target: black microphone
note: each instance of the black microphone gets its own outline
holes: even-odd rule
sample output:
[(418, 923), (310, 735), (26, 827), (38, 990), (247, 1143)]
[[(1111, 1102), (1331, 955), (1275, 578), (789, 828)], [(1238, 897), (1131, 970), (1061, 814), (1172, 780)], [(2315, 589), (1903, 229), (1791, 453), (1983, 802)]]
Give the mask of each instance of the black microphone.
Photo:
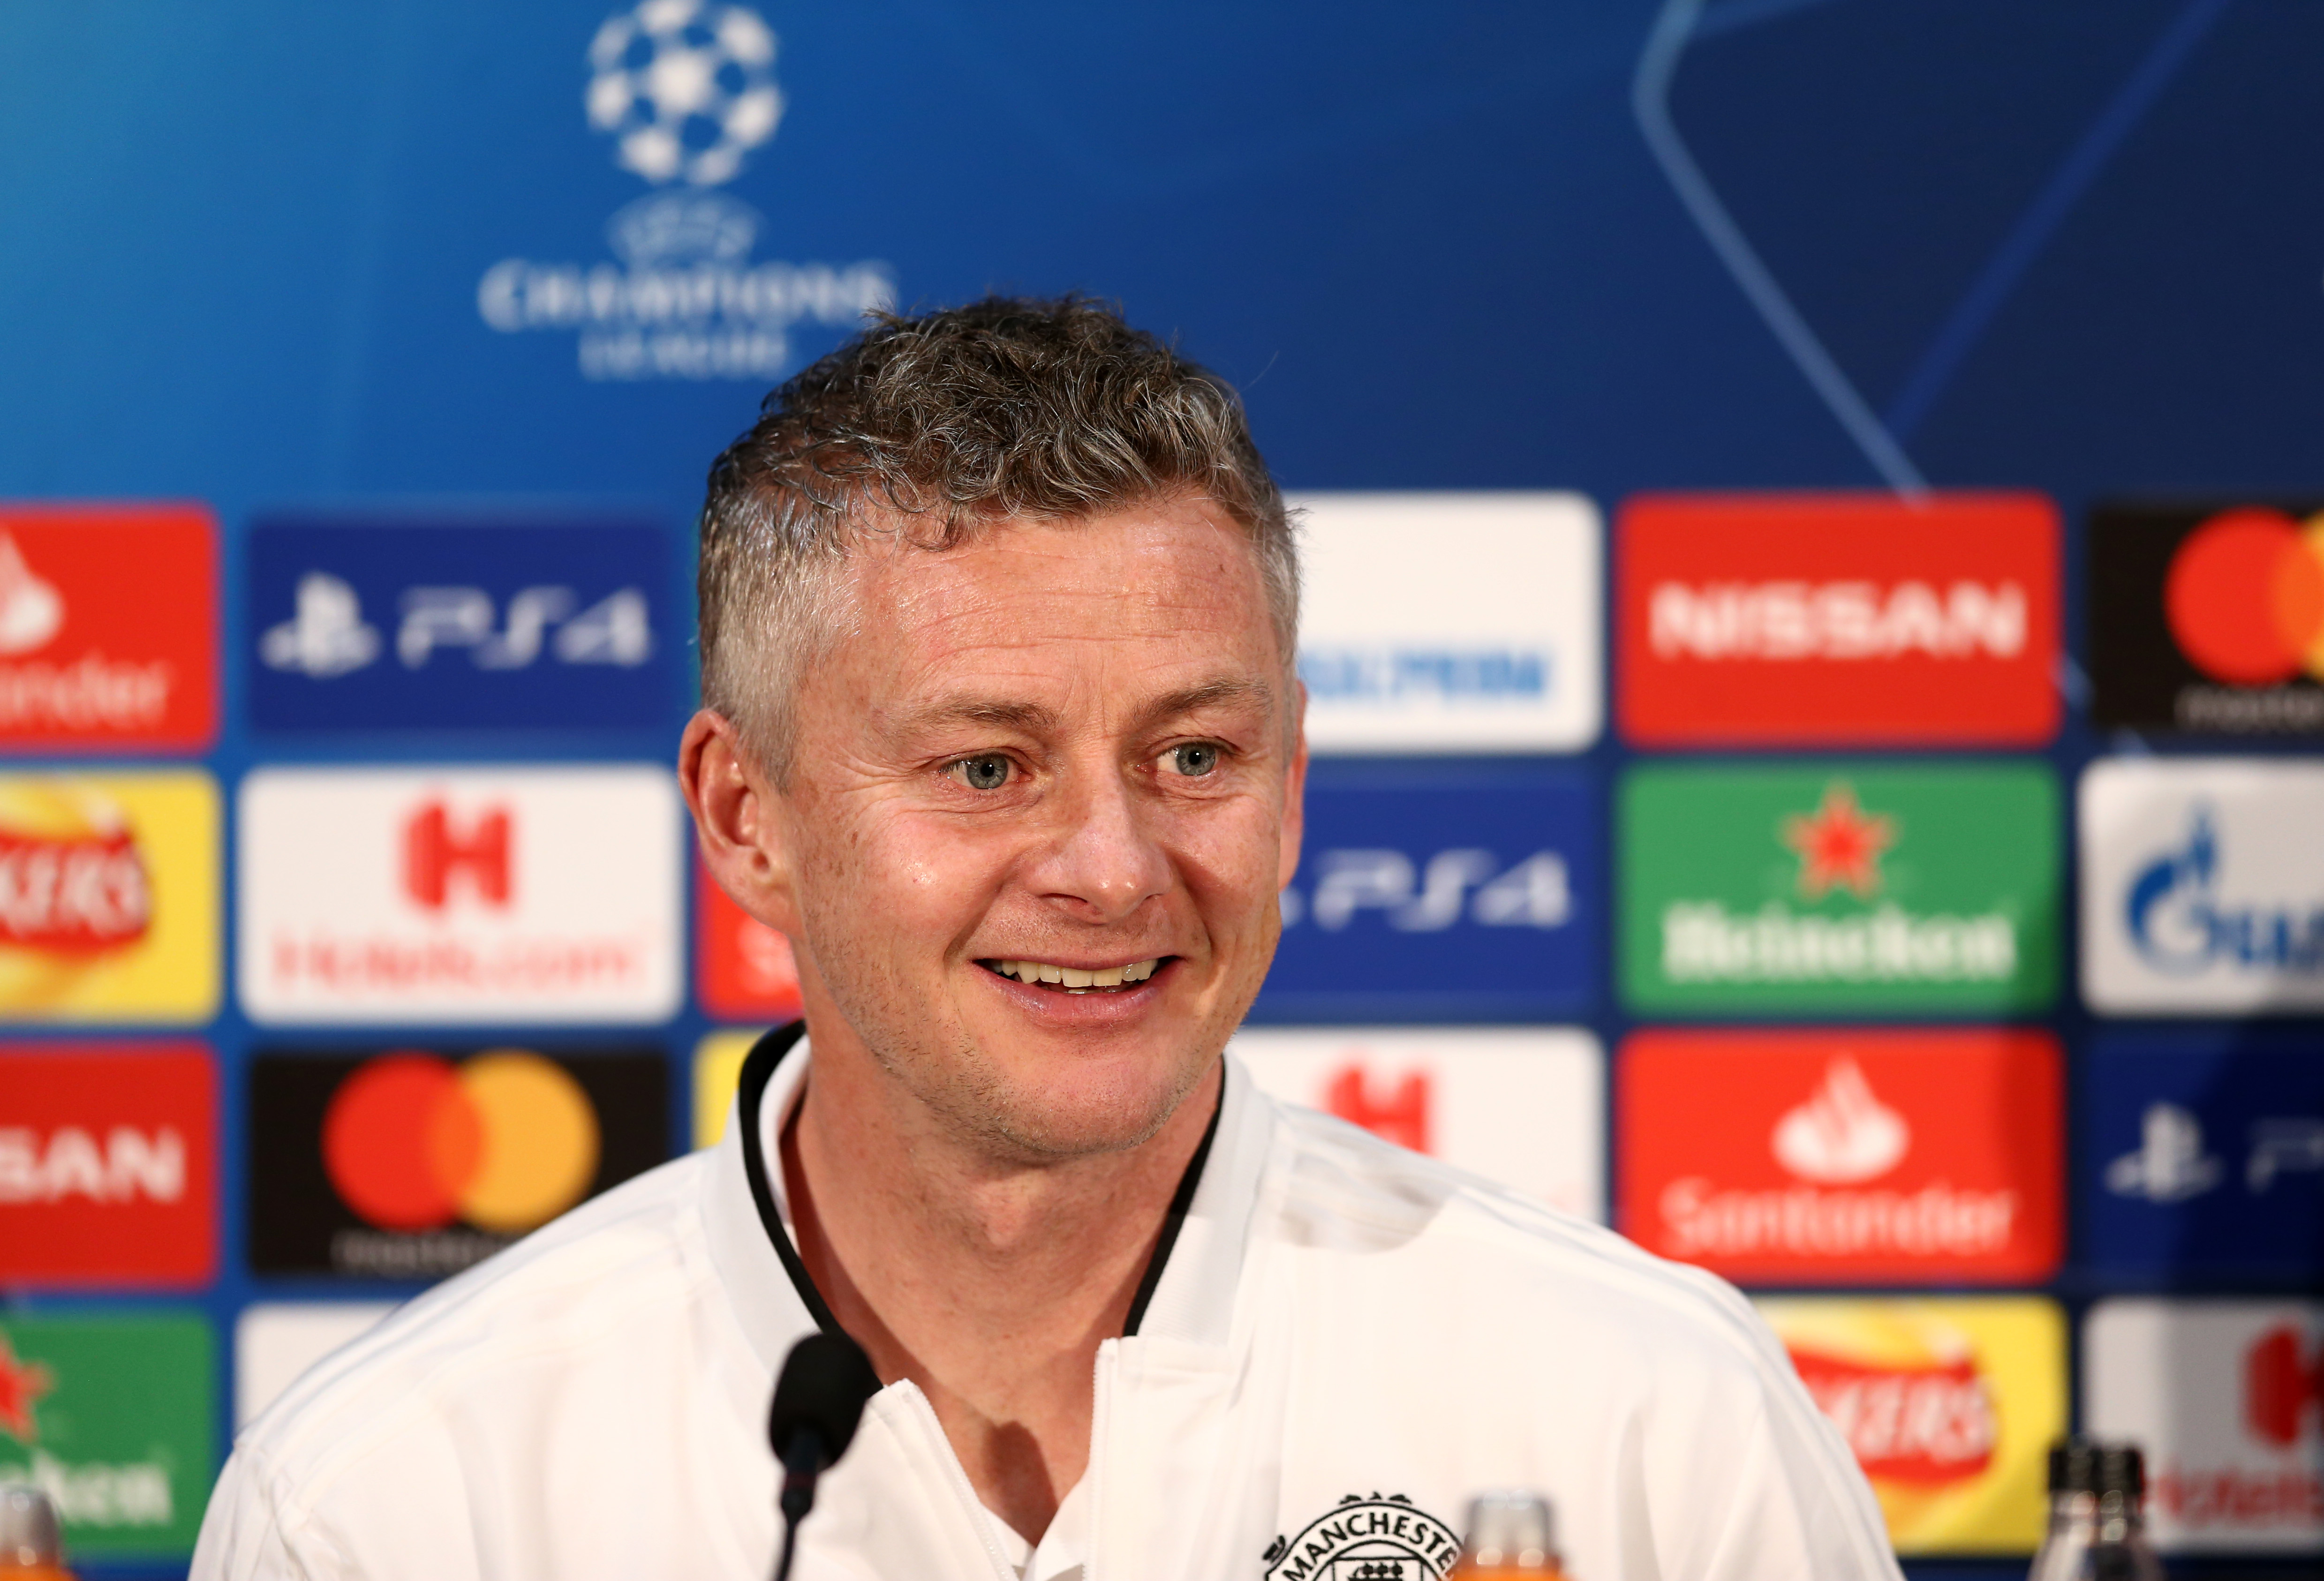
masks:
[(816, 1332), (800, 1340), (790, 1351), (777, 1382), (770, 1413), (769, 1441), (785, 1473), (779, 1505), (786, 1525), (774, 1581), (788, 1581), (798, 1524), (813, 1507), (818, 1476), (843, 1456), (855, 1433), (865, 1404), (882, 1386), (864, 1351), (844, 1336)]

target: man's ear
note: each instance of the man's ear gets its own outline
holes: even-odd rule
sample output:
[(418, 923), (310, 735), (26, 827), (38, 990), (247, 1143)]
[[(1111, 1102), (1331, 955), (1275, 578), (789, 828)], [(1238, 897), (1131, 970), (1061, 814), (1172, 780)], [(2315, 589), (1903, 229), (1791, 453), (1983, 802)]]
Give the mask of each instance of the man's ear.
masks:
[(784, 933), (795, 933), (797, 921), (779, 790), (764, 775), (729, 720), (705, 708), (691, 719), (681, 740), (678, 766), (680, 786), (695, 823), (701, 856), (714, 880), (750, 915)]
[(1292, 736), (1292, 749), (1287, 767), (1279, 846), (1278, 892), (1291, 884), (1299, 864), (1304, 839), (1304, 793), (1308, 764), (1308, 751), (1304, 725), (1307, 703), (1307, 690), (1303, 682), (1297, 684), (1296, 713)]

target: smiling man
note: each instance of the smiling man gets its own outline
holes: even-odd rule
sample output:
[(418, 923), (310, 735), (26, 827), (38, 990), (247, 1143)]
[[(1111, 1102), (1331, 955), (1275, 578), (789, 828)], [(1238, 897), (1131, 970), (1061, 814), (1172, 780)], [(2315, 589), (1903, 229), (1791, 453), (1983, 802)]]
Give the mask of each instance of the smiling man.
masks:
[(1298, 1581), (1443, 1575), (1470, 1494), (1515, 1485), (1554, 1499), (1569, 1571), (1584, 1581), (1895, 1576), (1869, 1491), (1766, 1332), (1732, 1290), (1545, 1208), (1260, 1094), (1224, 1049), (1266, 974), (1298, 854), (1303, 778), (1296, 546), (1281, 499), (1226, 388), (1094, 303), (998, 301), (881, 324), (786, 386), (712, 471), (700, 572), (705, 707), (686, 731), (679, 769), (709, 869), (731, 896), (794, 942), (807, 1013), (752, 1052), (723, 1144), (610, 1193), (410, 1307), (304, 1378), (239, 1441), (204, 1529), (197, 1576), (759, 1576), (774, 1555), (776, 1469), (761, 1432), (770, 1381), (793, 1343), (819, 1328), (860, 1343), (884, 1384), (801, 1531), (798, 1577)]

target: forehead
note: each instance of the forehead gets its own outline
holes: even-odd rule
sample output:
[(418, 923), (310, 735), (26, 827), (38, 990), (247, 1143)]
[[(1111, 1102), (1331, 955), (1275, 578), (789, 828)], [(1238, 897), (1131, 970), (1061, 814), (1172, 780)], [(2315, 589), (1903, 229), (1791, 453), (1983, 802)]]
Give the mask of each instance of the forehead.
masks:
[(1269, 672), (1281, 664), (1257, 554), (1247, 534), (1216, 505), (1198, 499), (1148, 503), (1080, 519), (991, 525), (954, 547), (936, 552), (877, 537), (849, 558), (849, 617), (829, 660), (861, 689), (924, 693), (963, 684), (1086, 678), (1094, 670), (1122, 683), (1137, 673), (1153, 674), (1161, 685), (1192, 669)]

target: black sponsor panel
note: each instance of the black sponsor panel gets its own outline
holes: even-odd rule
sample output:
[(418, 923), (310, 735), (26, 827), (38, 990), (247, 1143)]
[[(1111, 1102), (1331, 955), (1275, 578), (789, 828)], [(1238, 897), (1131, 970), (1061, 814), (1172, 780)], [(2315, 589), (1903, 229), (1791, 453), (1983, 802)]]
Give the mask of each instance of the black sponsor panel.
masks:
[(270, 1052), (253, 1060), (249, 1080), (249, 1258), (256, 1273), (428, 1281), (464, 1271), (576, 1205), (662, 1163), (669, 1155), (669, 1062), (658, 1049), (567, 1052), (501, 1046), (457, 1052), (404, 1048), (362, 1054)]
[(2093, 717), (2100, 726), (2229, 736), (2324, 735), (2324, 500), (2107, 502), (2092, 510), (2089, 545), (2089, 621)]

